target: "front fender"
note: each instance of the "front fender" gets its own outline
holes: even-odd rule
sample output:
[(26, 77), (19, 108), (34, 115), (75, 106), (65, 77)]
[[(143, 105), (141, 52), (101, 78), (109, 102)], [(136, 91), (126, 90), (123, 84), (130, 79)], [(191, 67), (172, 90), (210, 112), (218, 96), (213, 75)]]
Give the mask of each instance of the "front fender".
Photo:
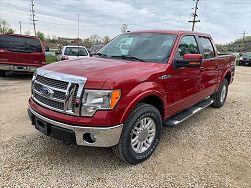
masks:
[(156, 96), (161, 100), (164, 105), (166, 104), (166, 94), (165, 90), (161, 85), (154, 82), (145, 82), (138, 85), (128, 92), (123, 101), (120, 101), (124, 104), (126, 104), (124, 113), (123, 114), (121, 120), (121, 122), (125, 122), (127, 119), (131, 111), (135, 108), (137, 104), (145, 98), (151, 96)]

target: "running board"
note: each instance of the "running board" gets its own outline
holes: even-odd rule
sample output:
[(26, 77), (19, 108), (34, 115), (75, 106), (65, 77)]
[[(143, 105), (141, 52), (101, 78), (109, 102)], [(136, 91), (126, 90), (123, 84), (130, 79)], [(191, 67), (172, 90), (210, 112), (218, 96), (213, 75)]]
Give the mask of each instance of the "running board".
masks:
[(184, 111), (179, 113), (178, 114), (167, 119), (163, 122), (164, 126), (175, 126), (179, 124), (187, 119), (196, 113), (207, 107), (213, 103), (214, 101), (211, 97), (200, 102)]

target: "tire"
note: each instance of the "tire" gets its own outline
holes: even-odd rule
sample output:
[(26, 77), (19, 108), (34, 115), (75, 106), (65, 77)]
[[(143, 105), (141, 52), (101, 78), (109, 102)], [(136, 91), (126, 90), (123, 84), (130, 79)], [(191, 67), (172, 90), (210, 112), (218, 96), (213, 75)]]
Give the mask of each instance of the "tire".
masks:
[[(123, 129), (119, 142), (113, 149), (114, 153), (121, 159), (126, 162), (130, 164), (137, 164), (142, 162), (149, 158), (156, 148), (159, 142), (162, 131), (162, 120), (160, 112), (153, 106), (145, 103), (141, 103), (136, 106), (136, 108), (130, 113), (129, 117), (125, 123)], [(144, 125), (148, 125), (148, 128), (144, 127)], [(141, 130), (142, 128), (143, 126), (143, 130)]]
[(4, 70), (0, 70), (0, 77), (6, 77), (6, 71)]
[(228, 92), (228, 81), (225, 79), (224, 79), (220, 86), (220, 87), (217, 93), (215, 93), (210, 97), (214, 99), (214, 103), (211, 104), (211, 106), (215, 108), (219, 108), (223, 106), (226, 100)]

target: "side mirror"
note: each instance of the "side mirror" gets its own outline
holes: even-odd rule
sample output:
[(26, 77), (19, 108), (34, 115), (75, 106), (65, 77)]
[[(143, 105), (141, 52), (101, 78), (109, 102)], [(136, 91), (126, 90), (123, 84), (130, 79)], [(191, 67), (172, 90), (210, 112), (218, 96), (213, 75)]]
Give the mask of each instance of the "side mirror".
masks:
[(174, 60), (174, 64), (175, 68), (179, 68), (183, 67), (190, 68), (197, 68), (201, 66), (202, 59), (202, 55), (200, 54), (185, 54), (183, 57), (183, 59), (176, 59)]

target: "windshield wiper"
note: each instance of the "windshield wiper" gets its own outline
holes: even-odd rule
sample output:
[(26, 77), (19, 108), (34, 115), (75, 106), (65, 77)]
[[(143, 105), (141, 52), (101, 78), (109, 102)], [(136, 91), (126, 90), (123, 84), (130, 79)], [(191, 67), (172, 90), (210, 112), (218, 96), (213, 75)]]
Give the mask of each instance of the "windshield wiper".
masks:
[(119, 56), (110, 56), (116, 58), (120, 58), (130, 60), (135, 60), (143, 62), (145, 62), (145, 60), (140, 59), (134, 56), (126, 55), (123, 55)]
[(106, 54), (98, 53), (97, 53), (93, 55), (97, 55), (103, 58), (106, 58), (108, 56)]

